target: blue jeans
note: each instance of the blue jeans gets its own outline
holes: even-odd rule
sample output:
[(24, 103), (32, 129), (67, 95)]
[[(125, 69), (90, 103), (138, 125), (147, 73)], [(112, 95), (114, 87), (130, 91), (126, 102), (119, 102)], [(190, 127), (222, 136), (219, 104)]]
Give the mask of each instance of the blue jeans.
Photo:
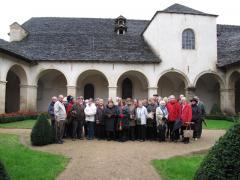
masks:
[(93, 139), (94, 137), (94, 122), (87, 121), (89, 122), (87, 122), (88, 124), (88, 139)]

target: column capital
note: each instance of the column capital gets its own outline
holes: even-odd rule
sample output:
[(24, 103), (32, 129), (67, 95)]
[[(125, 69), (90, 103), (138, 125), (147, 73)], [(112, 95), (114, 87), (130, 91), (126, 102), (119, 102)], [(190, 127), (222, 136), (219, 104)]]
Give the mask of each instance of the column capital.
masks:
[(148, 89), (157, 90), (159, 88), (157, 87), (148, 87)]
[(37, 89), (38, 86), (36, 85), (30, 85), (20, 84), (20, 88), (32, 88), (35, 89), (33, 88)]
[(234, 89), (230, 88), (229, 89), (225, 88), (224, 89), (220, 89), (220, 92), (227, 92), (234, 91)]
[(196, 89), (196, 87), (192, 86), (188, 86), (190, 87), (186, 87), (185, 90), (190, 91), (195, 91)]
[(0, 81), (0, 84), (5, 85), (6, 85), (7, 81)]
[(65, 86), (68, 88), (73, 88), (71, 89), (78, 88), (78, 86), (70, 85)]
[(108, 88), (110, 88), (114, 89), (115, 88), (116, 90), (117, 86), (108, 86)]

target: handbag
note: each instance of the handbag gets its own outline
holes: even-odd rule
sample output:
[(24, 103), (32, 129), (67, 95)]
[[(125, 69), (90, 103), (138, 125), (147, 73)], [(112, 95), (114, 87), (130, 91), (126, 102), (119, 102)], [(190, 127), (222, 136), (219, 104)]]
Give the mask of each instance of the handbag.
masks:
[(189, 138), (193, 137), (193, 130), (192, 130), (190, 125), (187, 125), (186, 129), (184, 130), (183, 131), (183, 135), (185, 138)]

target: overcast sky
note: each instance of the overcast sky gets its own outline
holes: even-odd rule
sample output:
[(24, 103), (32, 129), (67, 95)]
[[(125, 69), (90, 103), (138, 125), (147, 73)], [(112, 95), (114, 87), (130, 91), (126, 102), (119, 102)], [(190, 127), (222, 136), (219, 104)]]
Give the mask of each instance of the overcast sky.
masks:
[(239, 11), (240, 4), (240, 0), (116, 0), (47, 0), (4, 0), (0, 2), (1, 7), (0, 14), (0, 21), (1, 25), (0, 32), (0, 38), (8, 40), (9, 25), (14, 22), (23, 23), (32, 17), (84, 17), (107, 18), (115, 18), (121, 14), (128, 19), (143, 19), (150, 20), (154, 14), (158, 10), (162, 10), (167, 7), (175, 3), (177, 3), (208, 13), (220, 15), (217, 19), (217, 23), (222, 24), (229, 24), (240, 25), (240, 9)]

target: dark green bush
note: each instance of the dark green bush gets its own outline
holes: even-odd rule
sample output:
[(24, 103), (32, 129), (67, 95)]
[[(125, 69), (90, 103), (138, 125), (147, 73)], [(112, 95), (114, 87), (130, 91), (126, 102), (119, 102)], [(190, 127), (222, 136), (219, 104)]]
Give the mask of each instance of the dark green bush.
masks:
[(219, 140), (212, 148), (204, 159), (200, 166), (195, 175), (195, 180), (235, 180), (240, 179), (240, 123), (238, 123), (228, 130), (225, 135), (220, 138)]
[(213, 104), (213, 105), (210, 112), (211, 115), (222, 115), (222, 113), (219, 105), (215, 104)]
[(9, 180), (8, 174), (7, 173), (2, 162), (0, 160), (0, 180)]
[(31, 133), (31, 140), (32, 144), (36, 146), (40, 146), (49, 144), (53, 142), (52, 131), (49, 121), (48, 121), (46, 116), (43, 114), (42, 114), (38, 117), (37, 121), (34, 126)]

